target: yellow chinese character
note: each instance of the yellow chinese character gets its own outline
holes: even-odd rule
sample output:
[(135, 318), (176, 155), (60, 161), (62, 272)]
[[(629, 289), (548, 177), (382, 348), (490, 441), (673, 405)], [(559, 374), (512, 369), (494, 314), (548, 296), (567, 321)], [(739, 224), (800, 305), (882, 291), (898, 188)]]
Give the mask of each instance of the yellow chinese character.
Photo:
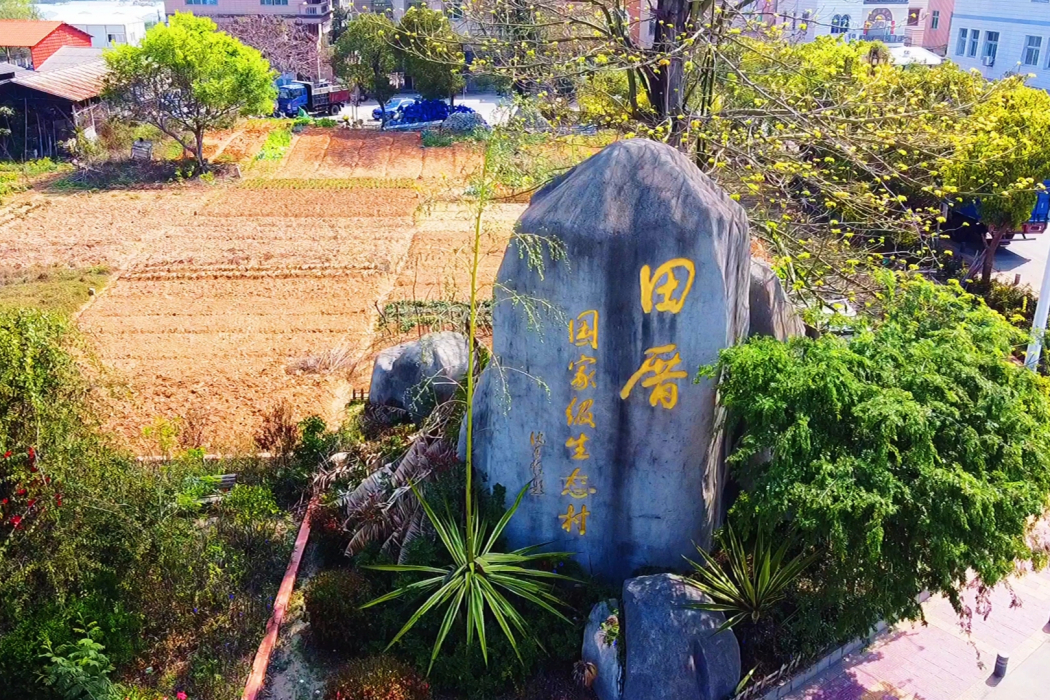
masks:
[(580, 354), (582, 355), (577, 360), (569, 363), (569, 370), (575, 370), (575, 374), (571, 381), (571, 385), (576, 391), (581, 391), (590, 387), (596, 387), (595, 380), (595, 370), (587, 371), (589, 365), (596, 365), (596, 358)]
[[(676, 315), (681, 310), (695, 278), (695, 266), (690, 260), (683, 258), (675, 258), (658, 267), (650, 277), (650, 268), (647, 264), (641, 268), (640, 276), (641, 292), (641, 301), (644, 312), (649, 314), (652, 310), (654, 297), (660, 297), (655, 307), (659, 311), (668, 311)], [(674, 271), (677, 267), (683, 270), (687, 275), (684, 286), (675, 275)], [(681, 290), (677, 298), (673, 295), (681, 285)], [(662, 284), (656, 284), (664, 279)]]
[[(658, 403), (668, 410), (677, 404), (678, 388), (674, 380), (687, 377), (687, 371), (672, 369), (680, 364), (681, 360), (674, 344), (649, 348), (645, 353), (647, 358), (640, 367), (631, 377), (620, 392), (621, 399), (627, 399), (636, 383), (647, 374), (653, 375), (641, 381), (644, 388), (653, 388), (649, 398), (650, 405), (655, 407)], [(662, 355), (670, 355), (672, 352), (673, 356), (665, 359), (658, 356)]]
[(567, 425), (587, 425), (595, 429), (595, 425), (592, 411), (593, 399), (586, 399), (577, 406), (577, 397), (573, 397), (572, 401), (566, 409)]
[(585, 444), (589, 439), (586, 434), (581, 433), (577, 438), (570, 437), (565, 443), (565, 446), (573, 451), (571, 459), (578, 460), (585, 460), (590, 458), (590, 454), (587, 452)]
[(575, 319), (569, 321), (569, 332), (570, 342), (579, 347), (589, 345), (593, 349), (597, 349), (598, 345), (598, 310), (589, 310), (580, 313)]
[(574, 505), (569, 503), (566, 513), (558, 516), (561, 523), (561, 527), (567, 532), (571, 532), (573, 525), (576, 525), (581, 536), (586, 534), (586, 519), (590, 513), (587, 509), (586, 505), (582, 506), (579, 512), (577, 513)]
[(596, 493), (596, 489), (588, 486), (588, 476), (579, 474), (581, 468), (576, 468), (567, 478), (563, 479), (564, 486), (561, 495), (568, 495), (573, 498), (580, 499), (587, 497), (589, 495)]

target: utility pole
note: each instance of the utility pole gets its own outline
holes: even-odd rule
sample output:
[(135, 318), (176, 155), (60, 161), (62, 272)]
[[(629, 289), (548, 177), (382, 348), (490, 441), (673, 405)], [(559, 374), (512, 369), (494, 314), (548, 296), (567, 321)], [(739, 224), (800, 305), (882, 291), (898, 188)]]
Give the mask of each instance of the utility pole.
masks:
[(1043, 338), (1046, 328), (1048, 316), (1050, 309), (1050, 251), (1048, 251), (1047, 261), (1045, 266), (1037, 305), (1033, 322), (1031, 340), (1026, 352), (1025, 367), (1036, 372), (1038, 365), (1043, 343)]

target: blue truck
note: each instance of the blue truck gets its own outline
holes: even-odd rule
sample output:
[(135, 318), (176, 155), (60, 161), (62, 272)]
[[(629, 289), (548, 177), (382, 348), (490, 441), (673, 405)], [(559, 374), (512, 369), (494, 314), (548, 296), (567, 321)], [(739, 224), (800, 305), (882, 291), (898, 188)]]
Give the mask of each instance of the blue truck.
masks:
[[(944, 228), (951, 235), (952, 239), (958, 242), (972, 243), (980, 248), (982, 244), (981, 237), (989, 240), (988, 226), (981, 221), (980, 200), (972, 200), (962, 205), (953, 207), (945, 203), (944, 208), (948, 221)], [(1005, 234), (1000, 245), (1007, 245), (1019, 232), (1023, 237), (1045, 233), (1050, 219), (1050, 180), (1046, 180), (1042, 183), (1048, 189), (1039, 191), (1029, 220), (1022, 225), (1020, 231), (1012, 231)]]
[(336, 115), (350, 99), (350, 90), (324, 81), (313, 83), (307, 81), (279, 79), (277, 84), (278, 96), (275, 112), (276, 116), (296, 117), (302, 111), (310, 115)]

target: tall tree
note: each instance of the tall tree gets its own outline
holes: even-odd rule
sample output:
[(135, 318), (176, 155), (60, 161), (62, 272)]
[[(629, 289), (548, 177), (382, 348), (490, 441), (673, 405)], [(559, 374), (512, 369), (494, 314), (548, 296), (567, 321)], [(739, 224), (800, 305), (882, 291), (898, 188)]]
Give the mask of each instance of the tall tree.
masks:
[(149, 30), (139, 46), (124, 45), (104, 54), (108, 69), (104, 94), (123, 116), (133, 121), (152, 124), (182, 145), (185, 150), (193, 155), (200, 169), (204, 169), (203, 138), (206, 130), (231, 126), (238, 117), (271, 112), (276, 91), (273, 82), (275, 73), (260, 52), (219, 31), (212, 20), (186, 13), (176, 13), (167, 25), (157, 25)]
[(32, 0), (0, 0), (0, 19), (36, 19), (40, 17)]
[(462, 72), (465, 67), (461, 41), (442, 12), (433, 10), (423, 5), (417, 5), (410, 8), (401, 19), (395, 38), (395, 44), (404, 62), (406, 73), (412, 77), (415, 88), (424, 98), (433, 99), (449, 98), (453, 102), (455, 94), (463, 89), (465, 82)]
[(294, 73), (298, 77), (309, 77), (320, 79), (330, 76), (328, 48), (303, 25), (299, 25), (280, 17), (261, 15), (247, 15), (238, 17), (222, 26), (225, 31), (245, 44), (259, 50), (273, 68), (282, 73)]
[(349, 85), (355, 86), (373, 96), (385, 114), (385, 104), (396, 92), (388, 76), (396, 69), (396, 59), (392, 43), (396, 28), (388, 16), (367, 13), (348, 21), (334, 48), (333, 67), (336, 75)]

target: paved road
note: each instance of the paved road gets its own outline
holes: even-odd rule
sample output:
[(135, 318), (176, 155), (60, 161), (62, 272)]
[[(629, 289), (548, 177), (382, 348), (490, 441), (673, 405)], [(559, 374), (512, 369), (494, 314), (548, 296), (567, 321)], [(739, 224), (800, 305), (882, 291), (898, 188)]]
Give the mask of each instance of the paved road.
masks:
[(995, 268), (1001, 280), (1008, 282), (1013, 282), (1017, 274), (1021, 275), (1021, 285), (1027, 284), (1037, 293), (1039, 290), (1048, 254), (1050, 254), (1050, 233), (1030, 237), (1028, 240), (1014, 240), (1008, 245), (1000, 248), (996, 255)]
[[(1010, 589), (1000, 585), (991, 595), (991, 611), (986, 620), (975, 614), (969, 634), (961, 627), (959, 618), (945, 599), (936, 596), (923, 605), (927, 623), (905, 624), (882, 636), (869, 648), (846, 658), (843, 663), (828, 670), (803, 690), (788, 696), (792, 700), (1047, 700), (1050, 694), (1050, 569), (1013, 579)], [(1004, 653), (1010, 657), (1010, 665), (1005, 679), (997, 680), (991, 675), (997, 653)], [(976, 610), (973, 591), (964, 598), (967, 605)]]

